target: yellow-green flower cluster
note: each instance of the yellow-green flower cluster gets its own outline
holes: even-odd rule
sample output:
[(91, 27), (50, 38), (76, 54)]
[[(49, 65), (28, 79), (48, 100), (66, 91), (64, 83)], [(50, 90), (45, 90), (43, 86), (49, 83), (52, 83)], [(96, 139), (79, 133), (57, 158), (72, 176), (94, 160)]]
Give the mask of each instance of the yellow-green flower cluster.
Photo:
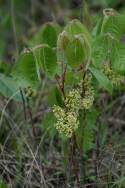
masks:
[(66, 106), (69, 110), (70, 111), (74, 111), (72, 112), (78, 113), (80, 106), (81, 98), (80, 91), (77, 89), (72, 89), (74, 90), (70, 91), (65, 100), (65, 104)]
[(24, 88), (25, 95), (27, 98), (34, 97), (37, 95), (35, 90), (33, 89), (29, 86), (30, 87)]
[(64, 134), (67, 137), (71, 137), (74, 131), (78, 128), (79, 122), (77, 118), (77, 114), (74, 112), (65, 112), (64, 109), (61, 108), (61, 107), (54, 105), (53, 110), (55, 116), (57, 120), (56, 124), (55, 125), (56, 128), (60, 134)]
[[(78, 127), (79, 123), (78, 117), (79, 113), (78, 113), (80, 109), (84, 109), (83, 108), (88, 110), (92, 106), (94, 99), (94, 91), (92, 86), (91, 85), (91, 80), (92, 78), (90, 74), (86, 75), (84, 80), (81, 83), (79, 88), (71, 90), (66, 97), (65, 102), (64, 100), (65, 106), (65, 108), (64, 109), (58, 106), (54, 105), (53, 110), (53, 112), (55, 116), (57, 121), (56, 120), (55, 126), (59, 133), (62, 134), (63, 134), (68, 137), (71, 137), (75, 131)], [(83, 91), (84, 88), (84, 93)]]
[(92, 78), (91, 74), (86, 74), (85, 78), (84, 79), (80, 84), (81, 92), (84, 94), (82, 94), (83, 96), (81, 100), (81, 108), (83, 108), (87, 110), (91, 108), (93, 104), (94, 98), (94, 90), (92, 86), (91, 87), (91, 82)]
[(68, 137), (71, 137), (74, 132), (78, 127), (79, 123), (78, 116), (78, 112), (80, 108), (80, 103), (81, 97), (80, 93), (78, 89), (72, 89), (74, 90), (70, 91), (66, 97), (65, 102), (64, 100), (65, 105), (65, 109), (62, 108), (58, 106), (54, 105), (53, 110), (55, 116), (57, 120), (56, 124), (55, 125), (56, 128), (60, 134), (63, 134)]
[[(94, 91), (92, 87), (90, 85), (90, 89), (89, 87), (87, 91), (85, 91), (85, 95), (82, 101), (82, 106), (87, 110), (91, 108), (93, 104), (94, 100)], [(88, 94), (87, 95), (87, 93), (88, 93)]]
[(103, 66), (103, 71), (107, 76), (109, 79), (110, 81), (111, 79), (112, 84), (116, 86), (119, 86), (122, 82), (124, 80), (124, 76), (120, 75), (113, 71), (108, 63), (105, 63)]

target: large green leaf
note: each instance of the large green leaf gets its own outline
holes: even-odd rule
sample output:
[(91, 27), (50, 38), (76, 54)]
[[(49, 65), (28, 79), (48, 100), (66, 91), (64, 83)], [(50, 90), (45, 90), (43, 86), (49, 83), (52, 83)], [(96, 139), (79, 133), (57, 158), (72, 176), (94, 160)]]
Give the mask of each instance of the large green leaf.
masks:
[(111, 81), (110, 81), (106, 75), (102, 72), (100, 71), (102, 70), (99, 70), (93, 67), (89, 67), (89, 69), (91, 72), (95, 77), (99, 83), (101, 87), (102, 87), (111, 93), (112, 93), (112, 89), (113, 89)]
[(73, 20), (67, 24), (67, 26), (63, 29), (66, 31), (70, 34), (71, 34), (73, 38), (74, 35), (83, 34), (85, 36), (89, 43), (91, 41), (91, 37), (87, 29), (79, 20), (75, 19)]
[[(59, 65), (66, 64), (67, 62), (67, 60), (64, 53), (66, 49), (67, 46), (71, 40), (71, 36), (65, 31), (63, 31), (63, 32), (59, 34), (57, 42), (57, 61)], [(62, 74), (62, 66), (59, 66), (59, 72), (57, 73)]]
[(68, 23), (63, 32), (59, 35), (58, 40), (57, 46), (59, 51), (58, 54), (58, 59), (59, 61), (68, 63), (72, 68), (76, 68), (77, 67), (82, 63), (86, 61), (90, 60), (91, 54), (91, 38), (85, 26), (79, 21), (75, 19)]
[(95, 37), (92, 43), (92, 58), (94, 65), (94, 66), (99, 67), (103, 64), (101, 63), (103, 63), (108, 60), (110, 60), (113, 49), (117, 42), (114, 38), (112, 38), (110, 34), (107, 34), (103, 35)]
[(17, 61), (12, 74), (13, 74), (13, 75), (17, 80), (20, 86), (23, 87), (31, 86), (33, 87), (37, 86), (39, 79), (38, 80), (39, 76), (39, 73), (38, 66), (33, 53), (32, 51), (26, 51), (20, 55)]
[(118, 44), (114, 46), (112, 56), (112, 60), (111, 58), (112, 64), (112, 68), (117, 72), (125, 75), (125, 44), (121, 43), (116, 43)]
[(104, 22), (102, 28), (102, 33), (109, 33), (114, 37), (118, 39), (121, 39), (122, 35), (125, 34), (125, 15), (117, 14), (119, 13), (114, 13), (114, 14), (107, 17), (107, 15), (104, 19)]
[(3, 74), (0, 74), (0, 94), (4, 96), (4, 97), (11, 98), (9, 97), (13, 96), (13, 99), (19, 101), (23, 100), (21, 98), (20, 92), (19, 94), (19, 91), (18, 93), (19, 89), (17, 82), (11, 77), (8, 77)]
[(60, 31), (60, 29), (58, 25), (52, 22), (53, 23), (49, 22), (45, 24), (44, 24), (35, 35), (31, 40), (29, 43), (29, 46), (33, 47), (33, 46), (41, 44), (47, 44), (52, 47), (56, 47), (57, 42), (57, 38), (58, 34)]
[(71, 38), (70, 34), (65, 31), (63, 31), (63, 32), (59, 34), (57, 42), (57, 47), (58, 51), (61, 51), (65, 50), (67, 46), (71, 40)]
[(67, 60), (67, 61), (72, 68), (78, 67), (85, 59), (85, 42), (81, 37), (77, 36), (75, 36), (73, 40), (68, 43), (66, 49), (65, 48), (65, 53)]
[(34, 50), (34, 55), (36, 59), (37, 60), (39, 65), (44, 71), (47, 75), (47, 76), (52, 77), (57, 73), (57, 67), (58, 69), (57, 63), (57, 59), (55, 51), (47, 45), (42, 45), (39, 47), (34, 49), (33, 52)]
[(48, 23), (44, 26), (42, 36), (42, 42), (46, 44), (47, 44), (52, 47), (56, 47), (57, 43), (57, 33), (58, 35), (57, 30), (57, 25), (56, 24)]

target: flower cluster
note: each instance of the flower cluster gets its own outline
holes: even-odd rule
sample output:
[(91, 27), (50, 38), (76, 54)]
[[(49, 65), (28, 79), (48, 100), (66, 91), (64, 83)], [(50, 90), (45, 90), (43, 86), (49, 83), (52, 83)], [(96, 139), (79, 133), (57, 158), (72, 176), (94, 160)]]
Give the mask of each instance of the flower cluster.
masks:
[(53, 110), (53, 112), (55, 116), (57, 121), (55, 125), (56, 129), (58, 130), (60, 134), (63, 134), (68, 137), (71, 137), (75, 130), (78, 128), (79, 122), (78, 118), (79, 114), (80, 113), (78, 113), (80, 109), (86, 109), (86, 110), (90, 109), (93, 103), (94, 99), (94, 91), (92, 86), (91, 85), (91, 79), (92, 79), (91, 75), (87, 74), (84, 79), (80, 84), (78, 88), (72, 90), (68, 93), (64, 102), (65, 103), (65, 107), (64, 109), (58, 106), (54, 105)]
[(53, 110), (55, 116), (57, 120), (56, 124), (55, 125), (56, 129), (58, 130), (60, 134), (64, 134), (67, 137), (71, 137), (74, 131), (78, 128), (79, 122), (77, 119), (77, 117), (76, 113), (72, 112), (65, 112), (64, 109), (61, 108), (61, 107), (54, 105)]
[(36, 91), (34, 90), (29, 86), (30, 87), (24, 88), (24, 91), (26, 98), (35, 97), (36, 95)]
[(91, 108), (93, 104), (94, 98), (94, 90), (92, 86), (91, 87), (91, 82), (92, 78), (91, 74), (86, 74), (84, 79), (83, 82), (80, 83), (81, 93), (82, 91), (83, 97), (81, 100), (81, 107), (87, 110)]
[[(83, 107), (87, 110), (91, 108), (93, 104), (94, 98), (94, 91), (92, 87), (90, 87), (85, 93), (85, 97), (83, 98), (82, 103)], [(88, 96), (87, 94), (88, 92)]]
[(69, 110), (70, 111), (74, 111), (72, 112), (78, 113), (80, 106), (81, 97), (80, 93), (78, 89), (74, 89), (70, 91), (65, 100), (65, 104), (66, 106)]
[(107, 76), (109, 79), (110, 81), (111, 79), (112, 84), (116, 86), (119, 86), (122, 82), (124, 80), (124, 76), (120, 75), (113, 71), (108, 63), (105, 63), (103, 66), (103, 71)]

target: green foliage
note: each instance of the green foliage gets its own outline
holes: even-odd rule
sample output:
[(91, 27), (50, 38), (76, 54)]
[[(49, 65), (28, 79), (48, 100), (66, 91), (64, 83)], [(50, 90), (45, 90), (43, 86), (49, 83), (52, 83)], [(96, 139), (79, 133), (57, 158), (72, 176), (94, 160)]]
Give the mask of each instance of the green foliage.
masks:
[(66, 48), (65, 51), (66, 56), (67, 60), (67, 61), (71, 67), (75, 68), (79, 66), (82, 62), (83, 64), (83, 62), (85, 58), (84, 42), (84, 40), (79, 36), (75, 36), (73, 40), (68, 43)]
[(103, 18), (100, 18), (97, 22), (97, 23), (93, 30), (92, 35), (94, 36), (98, 36), (100, 34), (103, 20)]
[(98, 68), (102, 66), (102, 65), (105, 61), (109, 61), (111, 58), (114, 45), (116, 45), (117, 40), (116, 42), (115, 38), (114, 40), (111, 35), (107, 34), (103, 35), (100, 35), (94, 38), (92, 44), (92, 59), (94, 66), (98, 67)]
[(21, 101), (21, 97), (19, 91), (18, 85), (16, 81), (11, 77), (8, 77), (3, 74), (0, 74), (0, 94), (4, 95), (3, 96), (8, 98), (12, 96), (13, 94), (14, 96), (13, 98), (18, 101)]
[(125, 18), (125, 15), (123, 15), (113, 12), (115, 13), (113, 13), (109, 16), (107, 17), (106, 15), (104, 18), (104, 22), (103, 20), (102, 26), (101, 33), (109, 33), (113, 36), (111, 37), (115, 37), (115, 38), (120, 40), (122, 36), (125, 32), (125, 20), (124, 22)]
[(111, 58), (112, 64), (112, 68), (117, 72), (121, 74), (124, 74), (125, 76), (125, 44), (121, 43), (116, 43), (118, 44), (114, 46), (112, 54), (112, 60)]
[(102, 85), (104, 88), (105, 89), (111, 93), (112, 93), (112, 88), (113, 90), (112, 85), (112, 84), (108, 78), (104, 73), (97, 69), (93, 67), (89, 67), (89, 69), (98, 81), (101, 87)]
[(79, 84), (79, 83), (82, 77), (82, 74), (78, 73), (73, 73), (72, 71), (68, 71), (67, 73), (66, 71), (65, 82), (65, 86), (66, 84), (69, 88), (69, 85), (72, 89), (73, 85), (75, 85)]
[(59, 61), (66, 61), (72, 68), (76, 68), (81, 64), (83, 64), (86, 60), (87, 62), (88, 57), (91, 55), (91, 51), (90, 38), (89, 34), (86, 28), (77, 20), (73, 20), (68, 24), (64, 30), (59, 36), (58, 40), (57, 47), (59, 50), (60, 55), (61, 53), (63, 54), (63, 58), (64, 60), (59, 59)]
[[(12, 76), (8, 75), (8, 77), (1, 74), (0, 77), (0, 91), (4, 96), (9, 97), (14, 94), (19, 87), (26, 88), (30, 86), (36, 88), (42, 81), (47, 80), (47, 87), (52, 86), (46, 91), (49, 91), (48, 97), (46, 97), (47, 103), (50, 107), (54, 106), (53, 110), (54, 114), (52, 112), (52, 107), (48, 113), (45, 113), (42, 123), (42, 130), (46, 130), (47, 135), (49, 133), (52, 138), (57, 136), (56, 128), (61, 134), (58, 139), (62, 140), (62, 145), (65, 165), (69, 154), (68, 147), (68, 137), (75, 138), (79, 151), (84, 151), (86, 155), (90, 150), (94, 148), (94, 130), (96, 126), (96, 121), (98, 114), (95, 109), (96, 105), (94, 107), (95, 90), (98, 97), (100, 91), (104, 90), (108, 91), (108, 95), (112, 95), (114, 86), (109, 78), (103, 70), (103, 65), (107, 63), (110, 65), (111, 69), (115, 71), (115, 76), (125, 75), (125, 47), (122, 38), (125, 31), (125, 16), (118, 13), (112, 9), (105, 9), (103, 18), (101, 18), (91, 34), (81, 22), (75, 19), (69, 22), (61, 31), (58, 25), (54, 23), (50, 23), (44, 24), (31, 40), (29, 43), (30, 48), (21, 53), (18, 58), (13, 71)], [(15, 99), (20, 101), (20, 96), (16, 94)]]
[(45, 25), (43, 29), (42, 38), (42, 43), (48, 44), (48, 45), (52, 47), (56, 47), (57, 40), (58, 34), (57, 36), (59, 28), (58, 27), (56, 24), (49, 23)]
[(37, 63), (34, 56), (33, 52), (31, 50), (27, 50), (20, 55), (14, 68), (13, 75), (16, 80), (17, 78), (18, 84), (19, 82), (20, 87), (24, 87), (31, 86), (36, 87), (38, 83), (39, 79), (39, 72), (37, 72)]
[(63, 29), (70, 34), (71, 34), (72, 37), (74, 37), (74, 35), (82, 34), (86, 37), (89, 42), (91, 41), (91, 37), (86, 27), (81, 23), (80, 22), (79, 20), (75, 19), (76, 20), (72, 20), (69, 24), (68, 22), (67, 26)]
[(55, 104), (56, 105), (63, 106), (64, 105), (62, 99), (60, 91), (56, 88), (58, 87), (54, 88), (52, 88), (49, 93), (48, 98), (48, 102), (50, 106), (53, 106)]
[[(95, 28), (92, 36), (85, 26), (79, 21), (75, 19), (68, 23), (61, 33), (58, 25), (54, 23), (50, 23), (44, 24), (32, 39), (29, 44), (33, 48), (26, 50), (20, 55), (14, 68), (13, 74), (14, 78), (19, 82), (17, 87), (27, 87), (29, 86), (37, 88), (38, 83), (41, 79), (41, 73), (53, 81), (55, 77), (58, 84), (58, 88), (52, 88), (48, 98), (48, 103), (52, 106), (55, 104), (60, 106), (65, 109), (64, 111), (67, 115), (66, 108), (68, 101), (62, 99), (68, 96), (66, 96), (70, 89), (81, 87), (82, 89), (80, 94), (83, 99), (86, 95), (86, 104), (87, 106), (89, 101), (88, 97), (90, 97), (88, 91), (84, 94), (85, 88), (87, 83), (84, 79), (82, 84), (80, 87), (79, 83), (87, 72), (91, 72), (94, 77), (94, 81), (95, 83), (94, 88), (98, 90), (98, 88), (102, 88), (106, 90), (112, 95), (113, 90), (113, 86), (111, 81), (103, 71), (102, 67), (105, 62), (111, 62), (111, 68), (120, 74), (124, 74), (125, 67), (124, 64), (125, 56), (124, 49), (124, 45), (121, 41), (121, 38), (124, 32), (124, 15), (119, 14), (112, 9), (104, 9), (104, 17), (100, 19)], [(91, 143), (93, 139), (91, 126), (87, 125), (84, 129), (85, 136), (84, 141), (84, 148), (90, 149), (89, 142)], [(11, 95), (12, 93), (15, 91), (11, 91)]]
[(57, 38), (60, 31), (60, 27), (57, 24), (49, 22), (47, 23), (42, 26), (31, 40), (29, 43), (30, 48), (31, 47), (34, 47), (35, 45), (46, 44), (53, 48), (54, 47), (56, 47), (57, 42)]
[(58, 66), (57, 65), (57, 57), (55, 52), (52, 48), (47, 45), (43, 45), (35, 49), (34, 50), (34, 55), (36, 59), (37, 63), (38, 61), (39, 68), (42, 68), (47, 75), (47, 76), (52, 77), (56, 74)]
[[(110, 92), (112, 91), (112, 86), (110, 82), (106, 76), (102, 73), (101, 69), (101, 65), (106, 61), (112, 61), (112, 67), (120, 73), (124, 73), (124, 63), (122, 63), (124, 60), (124, 44), (121, 44), (120, 39), (124, 31), (124, 16), (119, 14), (112, 10), (105, 10), (105, 15), (103, 21), (101, 20), (97, 26), (96, 34), (92, 41), (92, 38), (84, 25), (79, 22), (78, 20), (74, 20), (67, 24), (62, 33), (58, 37), (57, 32), (58, 25), (52, 23), (48, 23), (43, 26), (39, 34), (34, 37), (34, 40), (39, 41), (39, 44), (43, 43), (42, 45), (34, 47), (29, 51), (22, 54), (19, 58), (15, 67), (14, 74), (16, 78), (20, 78), (24, 81), (22, 85), (25, 83), (25, 85), (31, 85), (33, 86), (37, 84), (40, 79), (40, 70), (44, 71), (47, 76), (52, 79), (55, 75), (59, 73), (60, 68), (61, 64), (66, 63), (68, 64), (68, 68), (70, 67), (76, 69), (83, 64), (87, 64), (87, 68), (94, 74), (95, 78), (99, 81), (100, 85)], [(93, 65), (97, 67), (96, 71), (94, 67), (88, 67), (88, 63), (90, 64), (92, 58)], [(52, 49), (51, 47), (56, 47), (57, 43), (57, 51)], [(42, 40), (40, 41), (40, 36)], [(33, 44), (38, 44), (37, 42)], [(57, 60), (59, 62), (57, 65)], [(119, 39), (119, 41), (116, 40)]]
[(63, 51), (64, 49), (64, 52), (67, 46), (67, 44), (71, 42), (71, 38), (70, 34), (65, 31), (63, 31), (63, 32), (59, 34), (57, 43), (57, 47), (59, 51)]
[[(93, 0), (89, 4), (87, 0), (81, 1), (73, 0), (69, 1), (63, 0), (57, 1), (53, 4), (54, 1), (25, 1), (13, 0), (9, 1), (1, 0), (0, 5), (1, 9), (0, 14), (0, 89), (1, 103), (0, 132), (0, 148), (1, 156), (0, 171), (1, 175), (0, 188), (13, 187), (32, 187), (36, 186), (41, 187), (81, 187), (85, 186), (119, 187), (123, 188), (125, 186), (124, 153), (124, 108), (125, 54), (125, 15), (117, 12), (112, 9), (104, 9), (102, 14), (101, 11), (104, 7), (112, 7), (118, 5), (118, 9), (124, 11), (124, 4), (123, 0)], [(54, 22), (46, 22), (46, 20), (54, 20)], [(78, 20), (73, 18), (80, 18), (81, 22)], [(21, 52), (25, 45), (26, 49)], [(66, 4), (66, 11), (63, 9)]]

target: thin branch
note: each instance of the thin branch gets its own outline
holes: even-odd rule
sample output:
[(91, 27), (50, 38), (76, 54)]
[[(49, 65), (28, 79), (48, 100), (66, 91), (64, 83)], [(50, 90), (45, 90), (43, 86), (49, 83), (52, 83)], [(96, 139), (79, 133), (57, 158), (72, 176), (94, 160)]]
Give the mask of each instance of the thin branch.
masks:
[(66, 98), (63, 85), (62, 84), (61, 85), (57, 76), (55, 76), (55, 78), (58, 84), (60, 90), (64, 98), (65, 101)]

